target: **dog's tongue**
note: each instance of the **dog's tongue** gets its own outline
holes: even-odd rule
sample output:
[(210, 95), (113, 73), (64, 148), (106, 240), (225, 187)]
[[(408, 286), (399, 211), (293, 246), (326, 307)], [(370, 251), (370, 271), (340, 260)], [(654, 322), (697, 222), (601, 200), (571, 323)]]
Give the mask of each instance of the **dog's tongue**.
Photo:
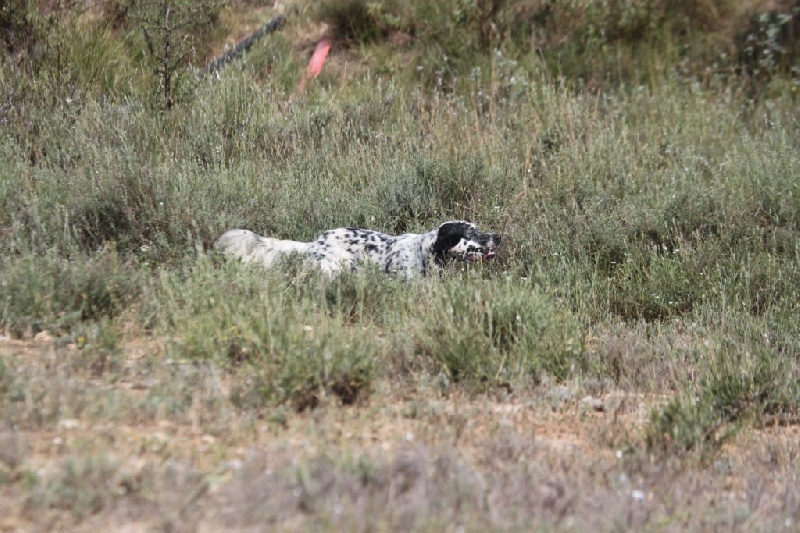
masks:
[(469, 262), (474, 262), (480, 260), (489, 260), (494, 258), (496, 254), (490, 251), (485, 254), (473, 253), (467, 254), (466, 259)]

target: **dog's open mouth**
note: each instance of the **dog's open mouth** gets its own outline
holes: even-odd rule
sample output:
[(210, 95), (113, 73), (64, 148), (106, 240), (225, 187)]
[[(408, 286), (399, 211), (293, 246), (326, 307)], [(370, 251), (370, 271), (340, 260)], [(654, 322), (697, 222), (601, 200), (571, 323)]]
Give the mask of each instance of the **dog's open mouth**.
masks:
[(484, 252), (471, 252), (466, 254), (465, 258), (467, 262), (486, 261), (493, 259), (496, 255), (495, 250), (491, 249)]

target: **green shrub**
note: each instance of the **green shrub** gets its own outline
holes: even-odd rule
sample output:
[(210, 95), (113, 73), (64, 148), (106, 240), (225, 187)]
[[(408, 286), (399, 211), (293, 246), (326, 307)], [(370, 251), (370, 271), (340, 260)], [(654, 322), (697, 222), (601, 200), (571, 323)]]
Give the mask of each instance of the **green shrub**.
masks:
[(297, 411), (316, 407), (324, 396), (336, 396), (344, 404), (352, 404), (367, 395), (378, 368), (379, 346), (366, 332), (350, 333), (339, 323), (330, 323), (329, 319), (320, 317), (315, 321), (311, 315), (306, 325), (278, 323), (268, 328), (260, 324), (250, 325), (252, 331), (244, 331), (249, 326), (242, 323), (240, 331), (226, 339), (229, 358), (248, 360), (241, 370), (240, 380), (246, 379), (246, 385), (234, 387), (231, 399), (240, 406), (278, 405), (289, 402)]
[[(177, 331), (169, 350), (179, 358), (211, 360), (245, 375), (247, 385), (235, 389), (232, 396), (237, 404), (255, 406), (290, 403), (300, 410), (316, 406), (322, 394), (335, 394), (345, 403), (352, 403), (369, 388), (378, 368), (380, 345), (368, 330), (348, 325), (353, 315), (365, 312), (358, 302), (344, 304), (345, 314), (339, 309), (341, 289), (329, 289), (327, 280), (316, 271), (300, 270), (295, 277), (279, 272), (267, 272), (259, 268), (247, 268), (233, 261), (224, 265), (222, 273), (215, 270), (202, 258), (193, 267), (187, 279), (173, 275), (163, 275), (157, 286), (159, 304), (158, 319), (165, 333)], [(305, 284), (312, 287), (293, 294), (292, 284)], [(333, 308), (329, 313), (324, 310), (332, 303)]]
[(532, 287), (512, 283), (508, 280), (489, 280), (465, 279), (461, 281), (451, 280), (432, 295), (429, 311), (420, 324), (421, 331), (417, 342), (420, 353), (438, 363), (451, 379), (469, 384), (510, 382), (521, 379), (537, 379), (543, 371), (560, 380), (582, 371), (586, 363), (582, 356), (583, 342), (573, 318)]
[(676, 457), (683, 458), (692, 457), (702, 461), (713, 458), (725, 443), (734, 437), (741, 427), (741, 423), (735, 423), (727, 419), (723, 413), (714, 410), (712, 406), (703, 403), (703, 399), (672, 399), (665, 407), (651, 411), (650, 423), (646, 431), (646, 444), (648, 452), (659, 457)]
[(70, 330), (84, 321), (113, 318), (138, 301), (142, 281), (138, 270), (118, 257), (116, 253), (107, 250), (90, 256), (77, 255), (70, 260), (53, 254), (44, 256), (27, 255), (3, 259), (0, 272), (0, 324), (16, 335), (27, 333), (36, 333), (43, 330)]
[(32, 510), (46, 511), (54, 509), (68, 512), (72, 519), (78, 522), (91, 515), (96, 514), (114, 503), (120, 495), (120, 484), (123, 480), (120, 470), (120, 465), (115, 461), (105, 456), (95, 457), (69, 457), (60, 464), (58, 470), (48, 478), (40, 481), (38, 486), (34, 487), (27, 499), (26, 506)]
[(735, 421), (794, 412), (800, 407), (799, 384), (797, 372), (785, 356), (761, 342), (754, 345), (746, 341), (735, 344), (728, 340), (723, 345), (710, 365), (708, 374), (700, 384), (704, 395), (712, 407), (721, 413), (725, 419)]
[(108, 373), (117, 373), (122, 367), (122, 357), (123, 353), (120, 346), (122, 339), (122, 334), (118, 327), (107, 319), (103, 319), (93, 324), (75, 329), (72, 334), (72, 338), (78, 351), (77, 363), (80, 368), (88, 368), (94, 375), (98, 376)]
[(396, 20), (391, 13), (385, 10), (385, 2), (368, 2), (364, 0), (326, 0), (319, 3), (317, 8), (316, 19), (327, 23), (333, 38), (338, 42), (350, 43), (361, 45), (374, 42), (387, 35), (388, 30), (392, 28), (392, 22)]
[(654, 410), (651, 414), (651, 423), (646, 432), (646, 443), (650, 451), (665, 456), (692, 456), (703, 460), (711, 458), (719, 451), (722, 445), (736, 435), (741, 428), (754, 421), (778, 421), (786, 415), (793, 419), (800, 408), (800, 380), (796, 370), (785, 354), (778, 351), (779, 347), (772, 346), (767, 335), (760, 333), (751, 338), (742, 330), (744, 322), (733, 321), (733, 331), (722, 332), (720, 344), (701, 368), (702, 374), (696, 386), (696, 391), (671, 400), (665, 407)]

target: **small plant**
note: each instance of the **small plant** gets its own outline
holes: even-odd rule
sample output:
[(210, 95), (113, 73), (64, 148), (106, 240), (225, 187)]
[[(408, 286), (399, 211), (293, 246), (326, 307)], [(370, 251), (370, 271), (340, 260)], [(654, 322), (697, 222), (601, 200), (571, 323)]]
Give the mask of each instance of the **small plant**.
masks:
[(70, 262), (55, 254), (40, 256), (29, 255), (2, 260), (0, 274), (0, 323), (17, 336), (47, 330), (69, 330), (83, 322), (116, 316), (136, 301), (141, 286), (135, 269), (123, 261), (110, 249), (91, 256), (75, 256)]
[[(160, 321), (170, 330), (180, 331), (170, 350), (181, 358), (212, 360), (231, 370), (238, 378), (231, 394), (236, 405), (254, 407), (289, 403), (299, 410), (316, 407), (323, 395), (334, 394), (345, 404), (353, 403), (368, 390), (378, 368), (379, 345), (370, 332), (348, 324), (351, 319), (365, 312), (356, 299), (355, 308), (346, 303), (342, 311), (335, 307), (329, 312), (319, 312), (329, 306), (328, 297), (341, 292), (329, 288), (330, 281), (314, 272), (299, 272), (300, 279), (285, 279), (280, 272), (240, 271), (238, 280), (226, 282), (201, 258), (188, 285), (172, 277), (162, 280)], [(306, 284), (295, 301), (291, 292), (294, 282)], [(226, 265), (230, 274), (234, 274), (241, 264)], [(183, 287), (179, 294), (176, 287)]]
[(159, 80), (164, 106), (169, 110), (175, 102), (175, 94), (181, 79), (181, 69), (195, 50), (194, 32), (202, 28), (207, 28), (213, 20), (218, 10), (226, 4), (225, 0), (147, 0), (136, 3), (131, 17), (135, 24), (143, 33), (149, 56), (152, 62), (153, 71)]
[(738, 431), (749, 423), (762, 417), (797, 412), (800, 402), (796, 377), (783, 359), (773, 352), (762, 350), (753, 353), (730, 346), (726, 341), (710, 362), (708, 372), (701, 381), (696, 395), (671, 400), (664, 408), (654, 410), (651, 414), (651, 424), (647, 429), (646, 441), (648, 449), (663, 456), (694, 457), (704, 460), (712, 458), (726, 442), (736, 435)]
[(72, 335), (75, 344), (79, 351), (76, 363), (83, 368), (87, 368), (95, 375), (101, 375), (110, 372), (115, 372), (119, 370), (121, 365), (121, 353), (120, 348), (121, 334), (117, 327), (107, 319), (103, 319), (87, 327), (78, 328)]
[(558, 309), (543, 295), (534, 290), (515, 289), (506, 281), (481, 282), (466, 279), (461, 282), (452, 281), (433, 298), (428, 318), (423, 323), (423, 333), (417, 341), (421, 352), (441, 365), (453, 380), (468, 383), (505, 383), (518, 379), (536, 379), (541, 372), (547, 372), (559, 380), (583, 369), (582, 342), (575, 324), (569, 315)]
[(725, 443), (735, 436), (742, 424), (731, 420), (707, 402), (708, 396), (696, 399), (672, 399), (665, 407), (651, 411), (650, 424), (647, 428), (645, 440), (648, 452), (662, 458), (671, 457), (685, 458), (692, 457), (705, 461), (714, 457)]
[(119, 465), (105, 456), (71, 457), (62, 462), (59, 469), (52, 477), (40, 481), (39, 486), (35, 487), (25, 504), (30, 513), (40, 509), (44, 510), (55, 509), (68, 512), (76, 522), (99, 512), (111, 504), (119, 495)]

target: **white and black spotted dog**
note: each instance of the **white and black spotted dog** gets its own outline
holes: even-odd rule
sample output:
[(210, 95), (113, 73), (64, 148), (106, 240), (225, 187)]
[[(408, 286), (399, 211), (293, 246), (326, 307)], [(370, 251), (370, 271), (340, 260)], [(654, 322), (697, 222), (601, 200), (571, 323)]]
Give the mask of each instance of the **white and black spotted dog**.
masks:
[(353, 228), (339, 228), (326, 231), (311, 243), (262, 237), (248, 230), (236, 229), (226, 232), (214, 243), (217, 251), (239, 257), (246, 262), (256, 262), (268, 267), (281, 257), (295, 252), (301, 254), (332, 278), (345, 269), (353, 270), (363, 265), (374, 264), (387, 273), (396, 273), (408, 279), (431, 272), (437, 272), (447, 263), (453, 260), (472, 262), (489, 260), (495, 257), (501, 238), (497, 233), (481, 233), (474, 224), (463, 221), (450, 221), (427, 233), (392, 236), (375, 231)]

